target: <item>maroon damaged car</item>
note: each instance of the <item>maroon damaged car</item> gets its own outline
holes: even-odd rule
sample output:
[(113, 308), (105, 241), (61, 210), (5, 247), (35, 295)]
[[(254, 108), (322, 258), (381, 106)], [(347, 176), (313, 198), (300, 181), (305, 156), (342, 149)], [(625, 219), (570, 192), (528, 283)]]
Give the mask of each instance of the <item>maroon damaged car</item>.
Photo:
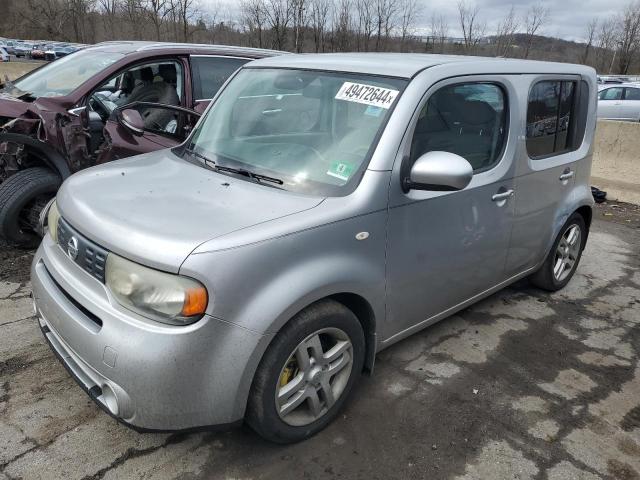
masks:
[(280, 54), (275, 51), (223, 46), (140, 42), (106, 42), (82, 50), (39, 68), (12, 82), (7, 81), (0, 91), (0, 237), (10, 244), (27, 247), (38, 245), (40, 216), (64, 179), (78, 170), (104, 162), (177, 145), (184, 140), (211, 99), (229, 76), (243, 64), (253, 59)]

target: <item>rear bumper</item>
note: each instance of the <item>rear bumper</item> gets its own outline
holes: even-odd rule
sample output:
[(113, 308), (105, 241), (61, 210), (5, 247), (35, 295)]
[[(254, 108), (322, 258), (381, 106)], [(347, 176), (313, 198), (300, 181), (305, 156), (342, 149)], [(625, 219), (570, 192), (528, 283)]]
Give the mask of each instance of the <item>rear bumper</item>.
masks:
[(248, 392), (246, 374), (254, 351), (267, 337), (208, 316), (190, 326), (180, 327), (158, 324), (124, 309), (111, 299), (106, 287), (71, 261), (47, 234), (34, 258), (31, 275), (35, 308), (40, 326), (51, 348), (76, 380), (105, 411), (137, 430), (171, 431), (232, 424), (242, 420)]

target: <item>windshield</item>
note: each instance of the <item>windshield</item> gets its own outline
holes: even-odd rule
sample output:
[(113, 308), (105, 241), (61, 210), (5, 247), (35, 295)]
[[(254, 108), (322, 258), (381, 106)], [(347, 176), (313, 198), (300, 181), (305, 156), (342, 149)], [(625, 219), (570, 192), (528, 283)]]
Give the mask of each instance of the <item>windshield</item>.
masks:
[(366, 75), (280, 69), (246, 69), (240, 71), (221, 93), (194, 133), (190, 147), (200, 158), (205, 157), (218, 166), (230, 167), (276, 178), (282, 181), (281, 188), (297, 192), (328, 196), (339, 196), (349, 192), (348, 184), (356, 183), (376, 145), (378, 137), (406, 81), (397, 79)]
[(83, 50), (50, 63), (28, 74), (13, 82), (13, 86), (33, 97), (51, 97), (68, 95), (88, 79), (97, 73), (119, 60), (123, 55), (119, 53), (90, 50)]

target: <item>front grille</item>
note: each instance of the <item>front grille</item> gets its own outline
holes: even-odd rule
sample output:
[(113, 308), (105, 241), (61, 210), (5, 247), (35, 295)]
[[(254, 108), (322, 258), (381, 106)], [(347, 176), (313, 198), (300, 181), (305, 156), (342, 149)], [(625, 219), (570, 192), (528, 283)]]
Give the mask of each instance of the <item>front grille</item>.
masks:
[[(85, 271), (95, 278), (104, 283), (105, 281), (105, 265), (108, 252), (77, 232), (67, 221), (60, 217), (58, 225), (58, 243), (64, 252)], [(77, 247), (77, 255), (73, 258), (73, 254)]]

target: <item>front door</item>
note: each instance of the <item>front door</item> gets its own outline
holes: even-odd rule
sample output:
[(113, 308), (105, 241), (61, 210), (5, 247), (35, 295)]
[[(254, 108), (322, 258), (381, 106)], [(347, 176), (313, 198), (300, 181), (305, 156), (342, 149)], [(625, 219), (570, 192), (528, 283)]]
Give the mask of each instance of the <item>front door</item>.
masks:
[(387, 261), (387, 321), (383, 333), (383, 342), (399, 338), (427, 325), (458, 305), (484, 292), (504, 280), (504, 268), (513, 218), (515, 191), (511, 158), (513, 153), (507, 145), (509, 121), (514, 115), (509, 115), (507, 97), (510, 89), (508, 77), (484, 82), (482, 77), (474, 77), (472, 81), (450, 80), (432, 88), (414, 123), (410, 145), (406, 144), (402, 172), (407, 172), (418, 157), (429, 151), (446, 151), (458, 154), (470, 162), (474, 170), (474, 178), (464, 190), (454, 192), (402, 191), (398, 182), (392, 183), (389, 210)]
[[(200, 116), (197, 112), (177, 106), (163, 105), (145, 102), (135, 102), (115, 111), (104, 127), (104, 132), (109, 141), (104, 144), (98, 155), (97, 163), (101, 163), (161, 149), (174, 147), (185, 140), (197, 122)], [(119, 110), (133, 109), (139, 112), (144, 122), (144, 130), (142, 134), (134, 132), (122, 122)]]

